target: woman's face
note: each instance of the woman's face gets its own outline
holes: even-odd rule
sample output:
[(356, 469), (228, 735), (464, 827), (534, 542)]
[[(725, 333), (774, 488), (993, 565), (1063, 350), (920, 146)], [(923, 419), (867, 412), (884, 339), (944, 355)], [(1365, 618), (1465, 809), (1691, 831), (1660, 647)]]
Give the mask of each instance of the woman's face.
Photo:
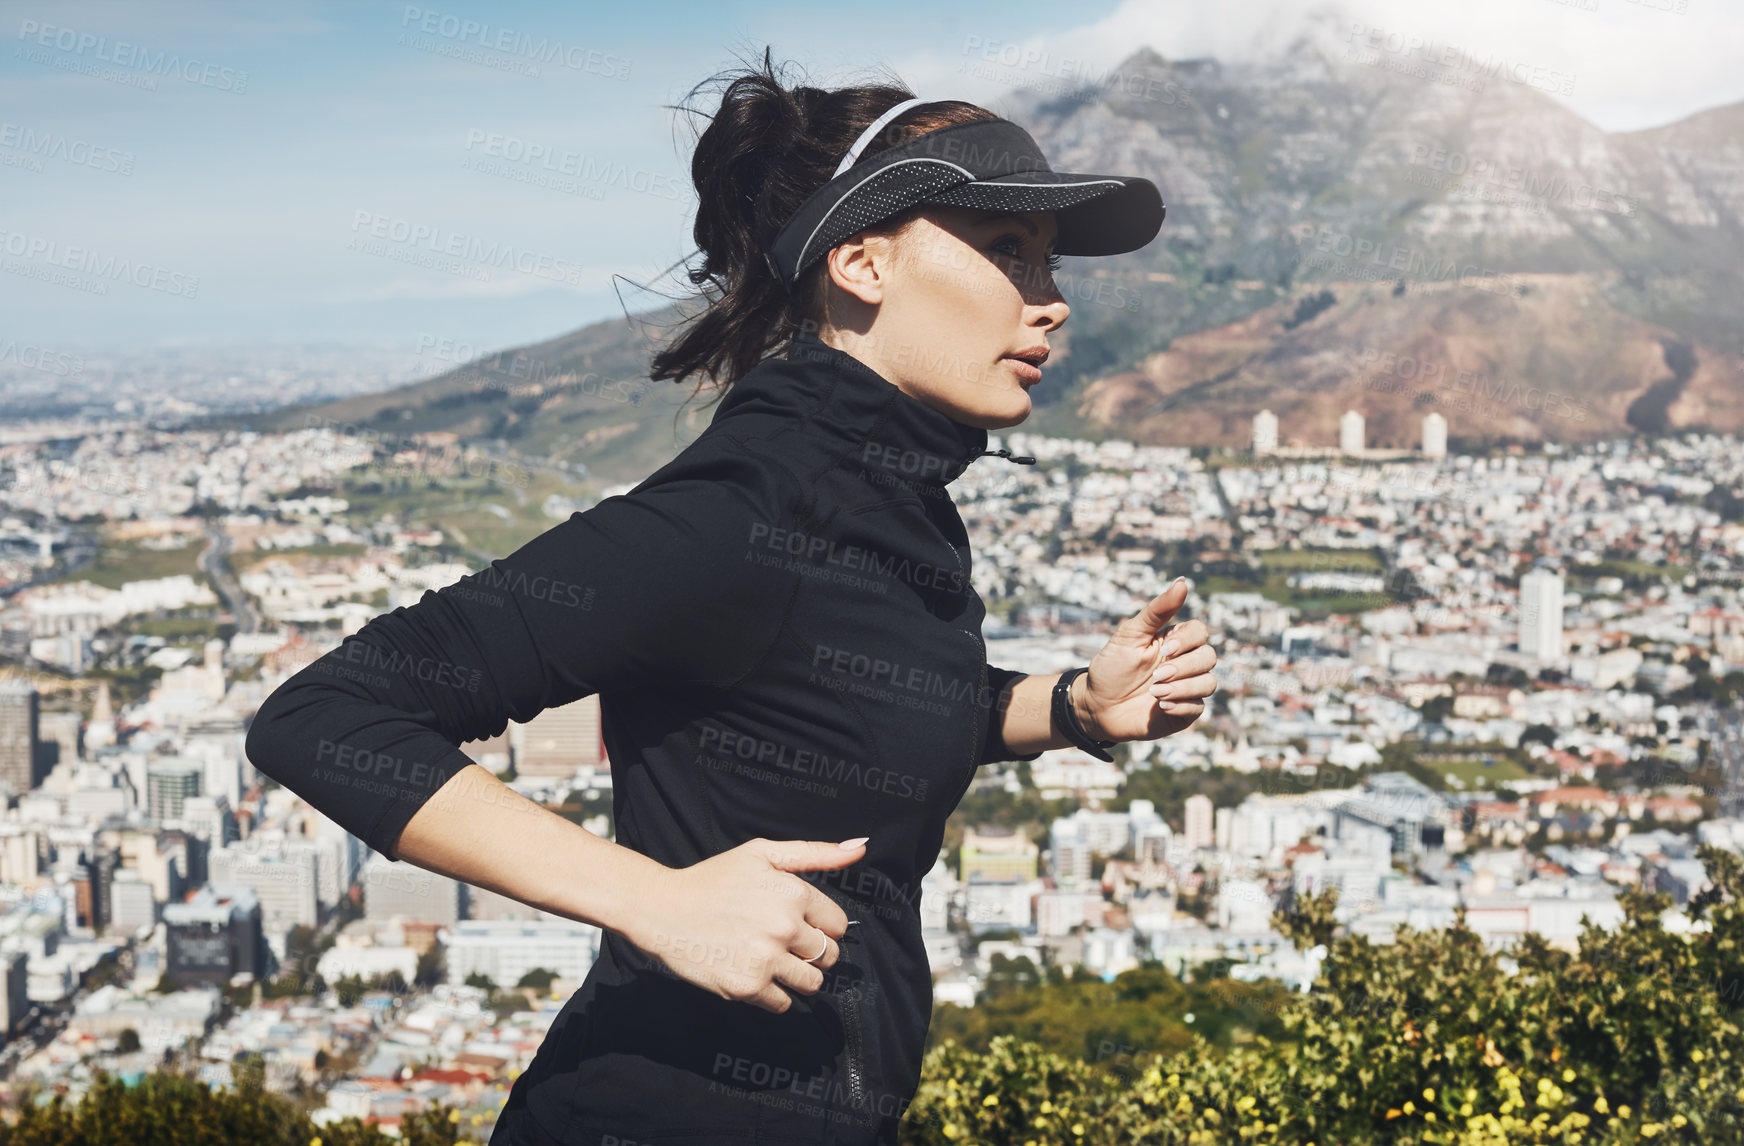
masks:
[(1030, 387), (1049, 384), (1037, 371), (1012, 356), (1040, 354), (1071, 310), (1056, 287), (1048, 261), (1058, 229), (1051, 211), (1015, 213), (942, 206), (930, 207), (894, 235), (861, 234), (833, 249), (827, 257), (828, 316), (819, 338), (857, 357), (907, 393), (964, 424), (993, 430), (1021, 423), (1030, 414)]

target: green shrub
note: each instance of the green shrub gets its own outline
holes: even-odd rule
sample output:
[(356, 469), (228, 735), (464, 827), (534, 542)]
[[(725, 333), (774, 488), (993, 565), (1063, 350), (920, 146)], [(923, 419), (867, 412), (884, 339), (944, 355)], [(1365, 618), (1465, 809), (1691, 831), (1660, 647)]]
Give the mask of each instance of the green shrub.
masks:
[[(1288, 1037), (1256, 1040), (1223, 1053), (1196, 1035), (1190, 1048), (1133, 1059), (1131, 1069), (1108, 1070), (1009, 1036), (995, 1037), (984, 1054), (949, 1040), (930, 1051), (901, 1138), (909, 1146), (980, 1143), (998, 1146), (1189, 1146), (1238, 1142), (1328, 1146), (1411, 1142), (1487, 1146), (1518, 1143), (1744, 1142), (1744, 1051), (1738, 1006), (1744, 999), (1744, 859), (1706, 845), (1698, 850), (1716, 886), (1686, 907), (1686, 918), (1709, 929), (1678, 935), (1660, 925), (1671, 899), (1662, 893), (1623, 892), (1624, 922), (1610, 933), (1587, 923), (1575, 956), (1530, 935), (1508, 953), (1518, 965), (1510, 976), (1459, 912), (1455, 927), (1427, 933), (1401, 927), (1391, 946), (1352, 936), (1333, 940), (1312, 992), (1290, 996), (1277, 1011)], [(1329, 938), (1333, 896), (1311, 896), (1273, 920), (1301, 948)]]

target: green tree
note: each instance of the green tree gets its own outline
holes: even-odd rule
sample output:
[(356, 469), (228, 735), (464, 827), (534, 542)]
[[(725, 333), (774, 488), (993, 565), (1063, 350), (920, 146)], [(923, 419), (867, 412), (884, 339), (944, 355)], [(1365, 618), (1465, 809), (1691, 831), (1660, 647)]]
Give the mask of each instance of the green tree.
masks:
[(338, 979), (334, 984), (334, 988), (339, 1006), (349, 1008), (357, 1005), (370, 987), (359, 975), (346, 975)]
[(520, 988), (530, 988), (540, 991), (549, 991), (552, 982), (559, 976), (553, 971), (541, 967), (529, 970), (518, 980), (516, 986)]
[(317, 1138), (325, 1146), (452, 1146), (459, 1141), (456, 1110), (446, 1105), (425, 1107), (405, 1116), (398, 1139), (352, 1117), (317, 1128), (295, 1101), (262, 1088), (263, 1077), (250, 1060), (234, 1071), (232, 1087), (212, 1088), (192, 1075), (168, 1071), (148, 1073), (133, 1087), (99, 1068), (88, 1088), (75, 1102), (60, 1094), (40, 1104), (30, 1092), (21, 1095), (15, 1123), (0, 1122), (0, 1146), (236, 1146), (307, 1146)]

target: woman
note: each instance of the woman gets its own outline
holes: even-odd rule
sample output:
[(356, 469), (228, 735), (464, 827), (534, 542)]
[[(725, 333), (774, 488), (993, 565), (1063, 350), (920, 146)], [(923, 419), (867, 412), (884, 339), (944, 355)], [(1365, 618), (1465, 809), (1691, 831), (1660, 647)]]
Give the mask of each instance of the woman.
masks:
[[(966, 102), (920, 102), (898, 87), (785, 90), (764, 67), (733, 79), (694, 156), (701, 272), (725, 291), (652, 363), (655, 380), (709, 375), (729, 387), (707, 431), (642, 484), (571, 518), (484, 570), (373, 621), (267, 698), (247, 737), (253, 762), (382, 853), (604, 929), (599, 959), (512, 1090), (492, 1143), (889, 1143), (918, 1082), (932, 989), (917, 911), (920, 880), (939, 858), (945, 821), (981, 765), (1075, 744), (1102, 756), (1114, 741), (1165, 737), (1196, 720), (1215, 685), (1204, 625), (1169, 623), (1187, 595), (1180, 580), (1122, 624), (1085, 671), (1034, 677), (987, 665), (966, 534), (946, 485), (986, 451), (987, 430), (1024, 421), (1049, 336), (1068, 318), (1047, 253), (1108, 254), (1140, 247), (1158, 231), (1164, 208), (1145, 179), (1053, 174), (1023, 130)], [(613, 772), (616, 844), (520, 798), (456, 747), (595, 692)]]

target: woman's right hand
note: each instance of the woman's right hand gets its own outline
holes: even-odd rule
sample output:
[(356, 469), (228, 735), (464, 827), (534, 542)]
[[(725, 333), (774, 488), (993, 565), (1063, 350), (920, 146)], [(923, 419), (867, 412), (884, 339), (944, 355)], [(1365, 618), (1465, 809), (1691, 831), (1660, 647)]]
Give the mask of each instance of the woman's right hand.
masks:
[(823, 986), (823, 969), (834, 965), (849, 921), (840, 906), (794, 872), (843, 868), (865, 857), (864, 838), (849, 849), (834, 843), (756, 838), (686, 868), (660, 868), (646, 891), (646, 907), (622, 933), (631, 942), (657, 959), (675, 975), (726, 999), (750, 1003), (780, 1014), (793, 1005), (786, 988), (810, 996)]

